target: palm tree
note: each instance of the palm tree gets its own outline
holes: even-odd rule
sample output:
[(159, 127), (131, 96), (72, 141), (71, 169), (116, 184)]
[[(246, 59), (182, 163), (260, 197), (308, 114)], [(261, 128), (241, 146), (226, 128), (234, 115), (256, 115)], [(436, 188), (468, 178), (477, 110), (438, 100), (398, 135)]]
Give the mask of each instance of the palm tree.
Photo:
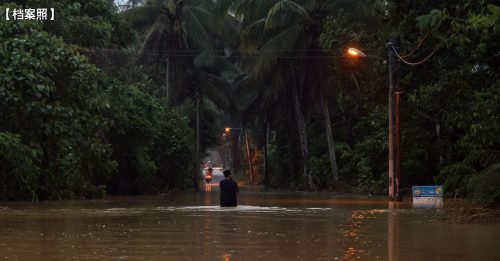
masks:
[[(334, 182), (338, 181), (338, 170), (335, 153), (333, 137), (328, 107), (325, 102), (323, 80), (323, 69), (326, 65), (322, 59), (323, 54), (320, 49), (319, 40), (322, 24), (333, 9), (336, 1), (322, 0), (307, 1), (275, 0), (265, 1), (243, 0), (224, 0), (219, 5), (235, 13), (242, 21), (252, 20), (242, 33), (243, 48), (250, 52), (256, 52), (255, 71), (258, 76), (269, 74), (270, 71), (279, 72), (281, 75), (279, 80), (281, 87), (274, 85), (275, 88), (282, 88), (288, 86), (291, 94), (293, 108), (298, 130), (303, 162), (303, 174), (307, 188), (311, 189), (313, 185), (309, 165), (309, 156), (305, 116), (303, 111), (304, 102), (307, 96), (318, 96), (320, 103), (320, 107), (324, 115), (332, 173), (332, 178)], [(288, 60), (284, 57), (293, 58), (293, 60)], [(284, 77), (285, 73), (291, 77)], [(249, 11), (249, 7), (255, 8)]]
[(192, 96), (197, 90), (193, 81), (196, 77), (196, 62), (206, 64), (211, 60), (214, 60), (214, 56), (223, 56), (220, 47), (220, 41), (216, 42), (215, 37), (226, 38), (228, 34), (235, 34), (234, 29), (227, 23), (226, 16), (222, 17), (214, 16), (212, 10), (216, 7), (212, 1), (196, 0), (150, 0), (144, 4), (123, 12), (124, 18), (145, 35), (139, 57), (139, 62), (155, 68), (158, 75), (164, 75), (164, 90), (158, 94), (162, 97), (167, 97), (168, 103), (180, 104), (186, 96)]
[[(229, 103), (222, 86), (217, 86), (218, 80), (217, 75), (213, 75), (213, 69), (216, 65), (223, 69), (227, 68), (219, 64), (227, 65), (227, 55), (223, 52), (224, 42), (233, 43), (227, 39), (235, 35), (234, 18), (228, 15), (216, 17), (212, 15), (215, 5), (212, 1), (196, 0), (150, 0), (146, 4), (128, 10), (123, 13), (124, 17), (136, 28), (146, 33), (138, 61), (146, 65), (155, 67), (158, 74), (164, 73), (165, 78), (164, 91), (159, 95), (167, 98), (167, 103), (180, 104), (189, 96), (194, 97), (196, 102), (196, 169), (198, 169), (200, 144), (200, 114), (204, 95), (206, 95), (216, 103)], [(197, 170), (194, 181), (197, 190)], [(217, 41), (218, 38), (227, 40), (225, 41)]]
[[(247, 102), (241, 113), (243, 122), (247, 122), (247, 125), (252, 124), (260, 130), (261, 135), (260, 142), (264, 152), (263, 163), (264, 186), (268, 186), (270, 183), (269, 156), (270, 134), (271, 122), (273, 117), (279, 117), (276, 112), (277, 107), (276, 99), (273, 94), (273, 89), (269, 87), (269, 84), (252, 81), (253, 79), (252, 75), (247, 75), (238, 82), (238, 90), (241, 94), (238, 97), (246, 96)], [(260, 86), (264, 86), (261, 88), (255, 88), (255, 86)]]

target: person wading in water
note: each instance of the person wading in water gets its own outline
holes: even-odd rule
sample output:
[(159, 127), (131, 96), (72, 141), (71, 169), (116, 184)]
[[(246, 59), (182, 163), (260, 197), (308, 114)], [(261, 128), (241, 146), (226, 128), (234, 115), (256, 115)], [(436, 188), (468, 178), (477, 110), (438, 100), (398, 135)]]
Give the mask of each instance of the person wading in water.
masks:
[(239, 191), (239, 188), (236, 182), (232, 179), (232, 175), (231, 170), (227, 169), (223, 171), (223, 172), (225, 179), (221, 181), (220, 181), (219, 185), (220, 189), (220, 206), (223, 207), (236, 207), (237, 205), (237, 199), (236, 195)]

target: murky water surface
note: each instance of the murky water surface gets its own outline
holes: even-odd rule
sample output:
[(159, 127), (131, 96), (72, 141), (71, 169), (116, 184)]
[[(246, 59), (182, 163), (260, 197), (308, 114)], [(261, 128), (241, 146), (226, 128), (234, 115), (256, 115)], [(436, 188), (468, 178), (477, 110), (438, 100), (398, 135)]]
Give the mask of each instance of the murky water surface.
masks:
[(244, 191), (239, 196), (239, 207), (226, 209), (218, 207), (218, 192), (180, 193), (155, 197), (137, 197), (117, 198), (95, 201), (64, 201), (32, 204), (28, 203), (7, 203), (7, 209), (0, 209), (0, 259), (13, 260), (121, 259), (170, 260), (399, 260), (500, 260), (500, 225), (449, 225), (433, 221), (442, 214), (440, 210), (430, 209), (414, 209), (408, 204), (389, 205), (385, 199), (359, 199), (335, 197), (324, 194), (309, 194), (293, 193), (282, 194)]

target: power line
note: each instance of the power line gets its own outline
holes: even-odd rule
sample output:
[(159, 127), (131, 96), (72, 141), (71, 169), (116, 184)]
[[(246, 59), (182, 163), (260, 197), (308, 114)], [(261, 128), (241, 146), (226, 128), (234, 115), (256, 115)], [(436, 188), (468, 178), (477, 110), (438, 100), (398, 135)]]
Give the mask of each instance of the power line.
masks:
[[(223, 52), (221, 53), (228, 52), (247, 52), (240, 49), (229, 49), (226, 48), (222, 49), (214, 49), (210, 50), (206, 49), (175, 49), (167, 50), (167, 52), (208, 52), (206, 51), (213, 52)], [(298, 48), (294, 49), (262, 49), (258, 51), (260, 52), (264, 51), (267, 52), (288, 51), (323, 51), (327, 52), (334, 51), (338, 51), (339, 49), (340, 48), (332, 49), (325, 49), (319, 48), (319, 49), (299, 48), (301, 49)]]
[[(156, 51), (155, 52), (145, 51), (145, 53), (182, 53), (180, 54), (189, 53), (195, 53), (199, 54), (208, 53), (219, 53), (223, 54), (230, 53), (237, 53), (250, 54), (250, 52), (245, 51), (238, 49), (211, 50), (189, 49), (184, 50), (178, 49), (174, 49), (172, 50), (166, 50), (162, 52)], [(326, 53), (331, 52), (337, 51), (340, 49), (263, 49), (256, 52), (251, 52), (254, 54), (264, 53), (273, 52), (271, 53), (278, 52), (301, 52), (303, 53), (311, 51), (322, 51)], [(80, 51), (89, 53), (96, 52), (95, 50)], [(101, 49), (104, 50), (110, 50), (108, 49)]]
[[(261, 54), (240, 54), (228, 56), (226, 55), (213, 55), (191, 54), (178, 54), (156, 53), (146, 53), (143, 55), (150, 56), (154, 56), (177, 57), (190, 57), (213, 58), (238, 58), (257, 57)], [(344, 55), (326, 55), (314, 56), (301, 55), (297, 56), (279, 56), (259, 57), (265, 59), (316, 59), (314, 58), (320, 59), (343, 58), (349, 58)]]
[(390, 45), (393, 50), (398, 58), (405, 63), (413, 66), (421, 64), (425, 62), (432, 57), (443, 44), (444, 43), (446, 38), (450, 35), (451, 32), (453, 27), (451, 25), (450, 27), (445, 35), (441, 41), (433, 50), (430, 54), (420, 61), (416, 62), (410, 62), (404, 59), (405, 58), (411, 55), (417, 50), (419, 49), (421, 45), (428, 36), (432, 30), (432, 28), (430, 29), (426, 35), (420, 42), (414, 50), (412, 50), (409, 54), (402, 56), (396, 50), (393, 45)]
[[(144, 56), (152, 56), (175, 57), (187, 57), (198, 58), (196, 57), (205, 58), (255, 58), (259, 57), (261, 59), (322, 59), (345, 58), (351, 58), (346, 55), (318, 55), (314, 56), (308, 55), (302, 55), (292, 56), (294, 55), (282, 56), (278, 55), (272, 56), (262, 56), (262, 53), (246, 54), (244, 53), (227, 55), (225, 54), (218, 54), (206, 55), (198, 53), (184, 53), (180, 52), (176, 53), (162, 52), (146, 52), (141, 55)], [(84, 54), (93, 53), (98, 53), (98, 51), (91, 50), (79, 51), (79, 52)], [(379, 57), (370, 56), (366, 56), (369, 58), (373, 58), (383, 60), (385, 60)], [(140, 56), (141, 54), (135, 54)]]
[[(153, 56), (176, 57), (188, 57), (213, 58), (254, 58), (259, 57), (265, 59), (322, 59), (343, 58), (347, 58), (347, 55), (314, 55), (316, 56), (308, 55), (269, 55), (269, 57), (265, 57), (266, 53), (280, 53), (296, 51), (300, 51), (304, 54), (307, 52), (302, 49), (280, 49), (278, 50), (268, 50), (262, 51), (255, 53), (250, 53), (239, 50), (233, 50), (229, 55), (223, 50), (215, 50), (207, 52), (196, 50), (171, 50), (163, 52), (145, 52), (141, 55), (146, 56)], [(80, 53), (97, 53), (100, 51), (92, 50), (87, 50), (83, 51), (80, 51)], [(314, 49), (307, 49), (308, 52)], [(325, 49), (316, 49), (320, 50), (327, 51)]]
[(420, 48), (423, 43), (427, 38), (430, 34), (432, 29), (429, 29), (425, 36), (422, 39), (414, 49), (409, 53), (405, 55), (400, 56), (403, 58), (406, 58), (412, 55), (416, 51)]
[(446, 38), (451, 32), (452, 28), (450, 26), (450, 28), (443, 39), (441, 41), (433, 50), (430, 54), (423, 59), (417, 62), (410, 62), (404, 59), (407, 56), (401, 56), (394, 47), (393, 45), (390, 45), (393, 50), (398, 58), (405, 63), (413, 66), (421, 64), (425, 62), (432, 57), (443, 44), (444, 43)]
[(391, 46), (391, 47), (395, 53), (398, 58), (405, 63), (413, 66), (418, 65), (423, 63), (432, 57), (434, 54), (439, 48), (439, 46), (432, 51), (429, 55), (420, 61), (416, 62), (410, 62), (406, 60), (401, 56), (400, 55), (392, 45)]

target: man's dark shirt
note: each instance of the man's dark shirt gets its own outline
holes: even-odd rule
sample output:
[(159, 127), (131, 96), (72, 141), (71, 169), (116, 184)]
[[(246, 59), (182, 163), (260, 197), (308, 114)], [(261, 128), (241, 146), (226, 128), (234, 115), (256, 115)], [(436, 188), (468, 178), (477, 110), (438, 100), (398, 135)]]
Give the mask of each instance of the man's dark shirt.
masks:
[(237, 202), (236, 193), (239, 192), (239, 188), (236, 182), (231, 179), (225, 179), (221, 181), (219, 185), (220, 189), (220, 206), (223, 207), (235, 207), (237, 206)]

